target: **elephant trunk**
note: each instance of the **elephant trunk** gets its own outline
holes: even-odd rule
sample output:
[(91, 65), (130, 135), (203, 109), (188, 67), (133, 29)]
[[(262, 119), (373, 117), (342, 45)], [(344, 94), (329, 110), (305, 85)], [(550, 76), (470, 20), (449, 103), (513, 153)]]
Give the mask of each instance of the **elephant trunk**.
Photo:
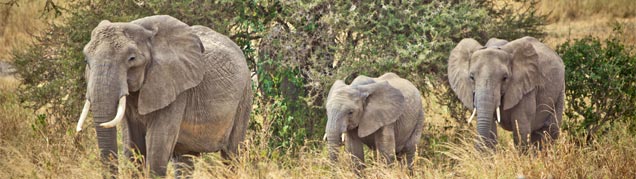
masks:
[[(115, 127), (110, 128), (106, 128), (98, 125), (111, 119), (114, 115), (111, 116), (103, 117), (94, 117), (96, 124), (95, 122), (96, 133), (98, 144), (100, 151), (100, 156), (104, 165), (109, 167), (109, 171), (116, 176), (117, 170), (117, 151), (118, 153), (117, 146), (117, 131)], [(103, 122), (97, 122), (101, 120)]]
[(475, 93), (475, 105), (477, 109), (477, 124), (478, 140), (476, 145), (479, 150), (493, 149), (496, 144), (496, 135), (493, 130), (495, 126), (493, 119), (496, 109), (498, 105), (496, 97), (491, 91), (482, 90)]
[(90, 102), (90, 108), (94, 118), (97, 140), (101, 158), (103, 163), (108, 166), (111, 173), (116, 176), (117, 170), (117, 131), (115, 127), (104, 127), (102, 124), (106, 123), (116, 118), (117, 110), (121, 102), (120, 98), (125, 97), (128, 91), (126, 81), (117, 71), (114, 67), (115, 66), (104, 65), (91, 69), (90, 76), (88, 80), (88, 85), (87, 96)]
[(329, 156), (332, 161), (337, 161), (337, 152), (339, 147), (343, 145), (341, 137), (341, 134), (345, 131), (346, 127), (343, 120), (340, 112), (331, 112), (329, 113), (328, 114), (328, 120), (326, 128), (326, 137), (328, 144), (328, 146)]
[(112, 103), (105, 103), (102, 101), (97, 102), (93, 102), (92, 107), (93, 111), (94, 125), (96, 132), (97, 140), (100, 151), (100, 156), (104, 165), (109, 167), (111, 174), (116, 174), (117, 172), (117, 132), (116, 127), (106, 128), (100, 125), (111, 120), (115, 117), (116, 109), (116, 101), (112, 100), (107, 100)]

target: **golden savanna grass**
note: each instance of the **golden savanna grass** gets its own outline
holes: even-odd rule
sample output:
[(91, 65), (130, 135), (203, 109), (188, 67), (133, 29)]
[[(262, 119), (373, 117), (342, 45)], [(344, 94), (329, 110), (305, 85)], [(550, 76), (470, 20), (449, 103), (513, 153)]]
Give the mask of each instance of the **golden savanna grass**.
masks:
[[(425, 106), (427, 113), (424, 133), (418, 149), (413, 175), (409, 175), (409, 170), (400, 165), (387, 166), (377, 161), (374, 153), (367, 150), (366, 168), (357, 174), (352, 169), (352, 163), (343, 151), (340, 155), (341, 160), (335, 163), (329, 162), (325, 148), (316, 149), (308, 147), (323, 141), (308, 140), (294, 155), (287, 155), (273, 151), (266, 146), (271, 135), (265, 122), (262, 131), (249, 131), (243, 148), (239, 157), (225, 165), (218, 154), (205, 154), (195, 159), (194, 178), (355, 178), (359, 175), (368, 178), (514, 178), (522, 175), (528, 178), (636, 178), (636, 138), (627, 126), (619, 124), (605, 135), (586, 145), (579, 144), (577, 138), (565, 133), (549, 147), (541, 152), (532, 150), (526, 155), (520, 155), (513, 145), (510, 132), (499, 130), (499, 144), (496, 152), (488, 155), (474, 150), (472, 127), (450, 124), (447, 109), (433, 99), (426, 99)], [(93, 127), (87, 127), (82, 133), (75, 133), (72, 126), (67, 126), (70, 131), (62, 132), (58, 129), (51, 129), (40, 122), (34, 111), (22, 108), (16, 94), (20, 82), (13, 77), (0, 77), (0, 178), (100, 178), (105, 172), (101, 166)], [(8, 59), (6, 52), (32, 40), (29, 34), (37, 34), (45, 24), (38, 19), (42, 5), (38, 5), (39, 1), (21, 1), (20, 7), (12, 10), (10, 18), (17, 18), (7, 23), (5, 34), (0, 39), (0, 59)], [(605, 24), (625, 17), (591, 9), (577, 9), (577, 15), (567, 21), (559, 18), (546, 27), (549, 33), (547, 40), (559, 41), (569, 37), (580, 37), (566, 31), (584, 32), (596, 36), (606, 36), (612, 29)], [(143, 178), (149, 175), (136, 170), (136, 166), (126, 160), (119, 160), (120, 168), (119, 178)], [(549, 2), (566, 3), (579, 2), (580, 7), (588, 8), (584, 0), (558, 0)], [(591, 17), (598, 14), (610, 20), (598, 20), (603, 22), (588, 22)], [(628, 23), (634, 24), (634, 19), (631, 15), (623, 19)], [(617, 0), (616, 2), (632, 3), (632, 0)], [(445, 130), (447, 125), (454, 125), (453, 130)], [(632, 11), (636, 12), (636, 7), (625, 5)], [(542, 4), (539, 8), (554, 7)], [(171, 179), (173, 171), (170, 166), (169, 173)], [(586, 25), (570, 25), (575, 23), (590, 24)], [(267, 121), (258, 115), (259, 121)], [(3, 8), (0, 4), (0, 16)], [(89, 118), (88, 124), (92, 124)]]
[(632, 32), (636, 31), (636, 1), (630, 0), (541, 0), (538, 5), (539, 7), (539, 13), (547, 15), (549, 23), (545, 28), (548, 33), (545, 42), (553, 47), (564, 42), (568, 39), (581, 38), (590, 35), (604, 39), (610, 36), (616, 24), (621, 24), (625, 33), (621, 35), (626, 44), (636, 45), (636, 34)]

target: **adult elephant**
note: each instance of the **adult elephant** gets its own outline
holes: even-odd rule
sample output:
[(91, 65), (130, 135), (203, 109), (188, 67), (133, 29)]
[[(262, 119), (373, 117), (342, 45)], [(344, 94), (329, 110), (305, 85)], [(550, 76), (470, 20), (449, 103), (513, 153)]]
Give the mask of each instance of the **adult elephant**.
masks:
[[(412, 165), (416, 147), (421, 135), (424, 116), (419, 90), (409, 81), (401, 78), (393, 73), (388, 73), (376, 78), (370, 78), (366, 76), (357, 76), (350, 85), (346, 85), (342, 80), (338, 80), (332, 85), (327, 99), (326, 108), (328, 118), (325, 137), (328, 142), (330, 159), (337, 160), (337, 148), (342, 145), (342, 141), (346, 141), (346, 150), (353, 155), (354, 159), (357, 163), (364, 160), (363, 143), (372, 149), (377, 149), (390, 164), (396, 156), (401, 160), (406, 158), (409, 169)], [(345, 132), (346, 140), (340, 137)]]
[(477, 132), (483, 143), (479, 142), (476, 146), (481, 149), (488, 148), (493, 148), (496, 143), (497, 127), (495, 122), (499, 121), (502, 128), (509, 131), (513, 131), (514, 142), (524, 150), (529, 143), (540, 144), (544, 136), (554, 139), (558, 138), (564, 103), (564, 65), (560, 57), (550, 48), (533, 37), (524, 37), (510, 42), (499, 39), (491, 39), (485, 47), (473, 39), (464, 39), (452, 50), (448, 63), (448, 76), (451, 87), (466, 108), (474, 109), (469, 121), (477, 114)]
[[(144, 156), (146, 164), (153, 175), (165, 176), (168, 160), (172, 157), (176, 163), (185, 162), (191, 165), (191, 161), (182, 155), (196, 155), (201, 152), (212, 152), (221, 151), (226, 158), (236, 153), (239, 143), (244, 139), (252, 102), (250, 75), (245, 58), (240, 48), (227, 37), (203, 26), (190, 26), (170, 16), (160, 15), (142, 18), (131, 22), (114, 23), (104, 20), (92, 31), (90, 42), (83, 48), (86, 59), (87, 99), (77, 127), (79, 131), (90, 109), (93, 114), (102, 161), (117, 157), (117, 141), (115, 125), (123, 121), (122, 129), (126, 156), (131, 157), (132, 150), (136, 150)], [(111, 169), (115, 174), (118, 166), (111, 164)], [(181, 165), (174, 165), (179, 169)]]

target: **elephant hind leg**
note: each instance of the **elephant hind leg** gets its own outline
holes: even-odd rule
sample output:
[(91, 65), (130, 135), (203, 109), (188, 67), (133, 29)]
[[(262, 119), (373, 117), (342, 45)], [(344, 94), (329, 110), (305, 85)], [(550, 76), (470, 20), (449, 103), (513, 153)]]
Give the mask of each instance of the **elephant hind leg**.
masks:
[(240, 144), (244, 139), (245, 135), (249, 122), (250, 114), (252, 106), (252, 94), (251, 83), (248, 82), (245, 88), (238, 106), (237, 111), (234, 118), (234, 124), (230, 133), (229, 139), (226, 147), (221, 151), (222, 157), (226, 159), (230, 159), (234, 155), (238, 153), (238, 149)]
[(562, 117), (564, 109), (564, 92), (559, 97), (555, 102), (554, 109), (551, 113), (546, 120), (543, 127), (537, 130), (532, 132), (531, 139), (532, 143), (540, 149), (542, 149), (546, 142), (550, 142), (559, 138), (560, 132), (560, 126), (562, 121)]
[(415, 152), (416, 152), (415, 146), (411, 146), (413, 147), (408, 147), (406, 148), (402, 151), (397, 154), (397, 158), (399, 163), (402, 164), (406, 164), (406, 165), (411, 173), (412, 171), (412, 167), (414, 163)]

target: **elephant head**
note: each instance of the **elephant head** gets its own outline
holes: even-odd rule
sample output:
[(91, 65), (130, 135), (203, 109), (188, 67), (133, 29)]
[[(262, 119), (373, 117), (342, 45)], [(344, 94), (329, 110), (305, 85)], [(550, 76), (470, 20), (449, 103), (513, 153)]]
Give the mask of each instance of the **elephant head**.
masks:
[[(81, 130), (81, 126), (87, 115), (89, 110), (93, 113), (99, 146), (102, 158), (116, 157), (116, 130), (114, 126), (123, 119), (125, 109), (137, 109), (139, 114), (144, 115), (165, 107), (175, 100), (178, 94), (197, 85), (202, 81), (204, 68), (201, 59), (204, 50), (199, 38), (192, 33), (188, 25), (172, 17), (163, 15), (147, 17), (127, 23), (114, 23), (104, 20), (92, 31), (90, 42), (84, 47), (83, 52), (85, 56), (87, 85), (86, 102), (78, 123), (77, 131)], [(127, 100), (133, 104), (126, 104), (127, 95), (134, 93), (139, 97)]]
[[(488, 44), (499, 44), (485, 47), (481, 45), (474, 39), (463, 39), (451, 52), (448, 63), (448, 76), (451, 87), (466, 108), (473, 109), (473, 114), (469, 120), (477, 113), (477, 125), (478, 135), (487, 147), (492, 148), (496, 142), (494, 134), (491, 130), (495, 114), (500, 121), (500, 110), (501, 106), (505, 110), (512, 108), (520, 102), (525, 94), (529, 93), (537, 86), (539, 74), (537, 69), (538, 55), (531, 43), (531, 38), (524, 38), (507, 43), (503, 41)], [(485, 148), (479, 142), (478, 148)]]
[(354, 82), (352, 85), (346, 85), (342, 80), (337, 80), (331, 87), (327, 100), (326, 109), (328, 118), (325, 136), (328, 142), (330, 159), (336, 160), (336, 155), (337, 147), (342, 145), (341, 134), (349, 130), (357, 129), (357, 136), (361, 138), (372, 134), (383, 126), (393, 123), (400, 117), (404, 108), (405, 99), (399, 90), (393, 87), (387, 82), (376, 82), (367, 77), (365, 82), (362, 84)]

